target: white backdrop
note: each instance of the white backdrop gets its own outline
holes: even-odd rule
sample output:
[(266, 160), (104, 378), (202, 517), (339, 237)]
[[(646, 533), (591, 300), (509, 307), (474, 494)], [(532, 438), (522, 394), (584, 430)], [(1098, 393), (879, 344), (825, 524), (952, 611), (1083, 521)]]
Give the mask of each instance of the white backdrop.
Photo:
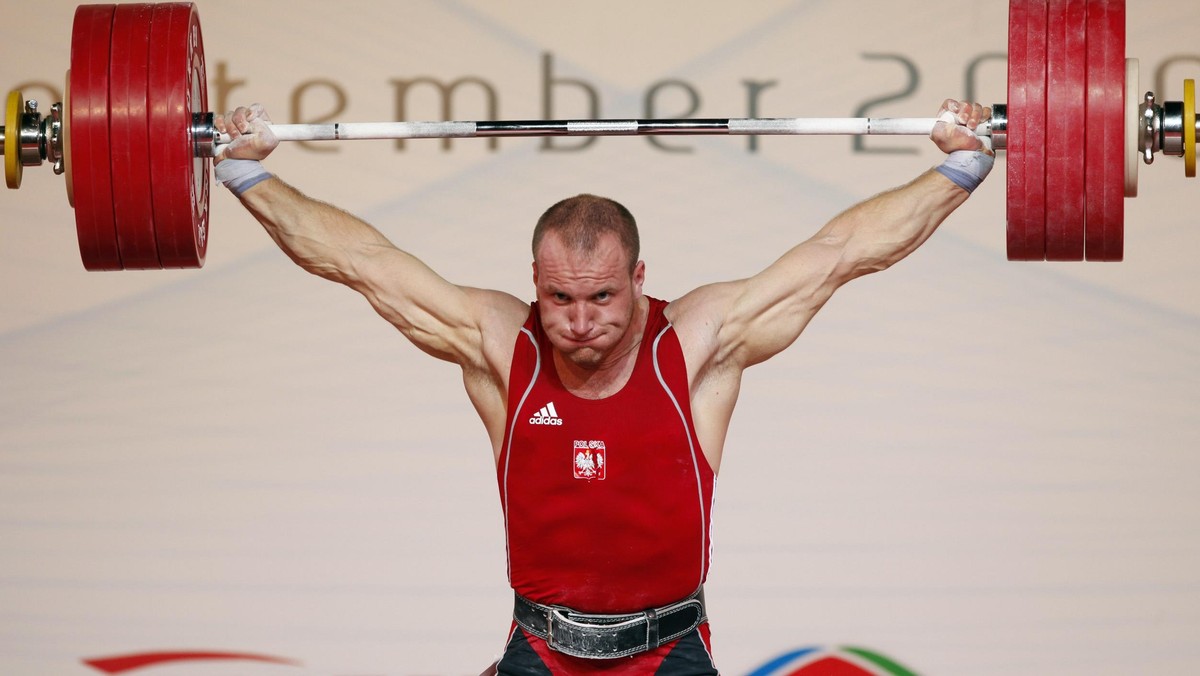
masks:
[[(0, 195), (0, 673), (97, 674), (83, 659), (153, 651), (216, 650), (280, 656), (292, 666), (189, 662), (138, 673), (476, 674), (501, 650), (510, 613), (498, 496), (486, 438), (451, 368), (415, 351), (352, 293), (298, 272), (224, 190), (214, 190), (209, 264), (201, 271), (84, 273), (60, 177), (29, 169), (22, 190)], [(1200, 182), (1183, 178), (1182, 161), (1164, 157), (1142, 172), (1141, 197), (1126, 202), (1127, 260), (1119, 264), (1014, 264), (1004, 258), (1004, 165), (922, 250), (894, 269), (844, 288), (791, 350), (748, 374), (717, 487), (716, 551), (708, 590), (716, 655), (724, 673), (744, 674), (795, 648), (858, 645), (891, 657), (918, 674), (1191, 674), (1200, 658), (1200, 370), (1198, 281)], [(214, 106), (261, 100), (280, 122), (312, 120), (340, 107), (341, 120), (388, 120), (397, 117), (397, 79), (478, 77), (495, 88), (499, 118), (588, 117), (583, 81), (597, 93), (600, 117), (763, 116), (933, 115), (942, 98), (975, 92), (986, 103), (1005, 101), (1003, 58), (982, 61), (970, 86), (964, 76), (974, 58), (1006, 51), (1007, 4), (980, 0), (949, 6), (908, 0), (867, 4), (809, 0), (753, 2), (310, 2), (203, 0), (200, 6)], [(303, 190), (360, 214), (453, 281), (530, 295), (528, 239), (535, 217), (555, 199), (587, 190), (621, 199), (640, 218), (650, 294), (670, 299), (703, 282), (751, 275), (854, 201), (907, 180), (939, 160), (925, 139), (866, 139), (864, 153), (838, 138), (688, 138), (662, 141), (689, 152), (668, 152), (643, 138), (606, 138), (572, 151), (548, 151), (535, 139), (409, 143), (344, 143), (322, 151), (289, 144), (269, 160), (270, 168)], [(0, 84), (44, 101), (68, 67), (72, 3), (10, 4), (0, 25)], [(1200, 5), (1182, 0), (1131, 0), (1128, 55), (1141, 57), (1143, 88), (1179, 101), (1182, 78), (1200, 76)], [(437, 95), (415, 86), (406, 104), (409, 119), (441, 119)], [(454, 118), (488, 117), (480, 94), (465, 85), (454, 98)]]

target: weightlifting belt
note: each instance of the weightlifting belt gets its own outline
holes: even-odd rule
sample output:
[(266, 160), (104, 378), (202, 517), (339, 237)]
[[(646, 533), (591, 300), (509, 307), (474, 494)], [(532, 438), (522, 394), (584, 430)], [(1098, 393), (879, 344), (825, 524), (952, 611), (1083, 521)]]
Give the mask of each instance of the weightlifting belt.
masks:
[(519, 595), (515, 596), (514, 619), (523, 630), (546, 641), (551, 649), (571, 656), (592, 659), (608, 659), (628, 656), (654, 649), (681, 637), (693, 630), (707, 619), (704, 604), (703, 587), (684, 599), (665, 606), (631, 614), (606, 615), (581, 613), (565, 607), (540, 605)]

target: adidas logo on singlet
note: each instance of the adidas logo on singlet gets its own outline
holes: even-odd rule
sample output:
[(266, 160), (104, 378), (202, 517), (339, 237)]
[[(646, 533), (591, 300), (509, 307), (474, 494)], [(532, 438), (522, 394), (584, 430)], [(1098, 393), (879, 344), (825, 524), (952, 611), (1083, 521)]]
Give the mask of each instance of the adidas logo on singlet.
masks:
[(563, 425), (563, 421), (558, 415), (553, 402), (550, 402), (535, 413), (529, 420), (530, 424), (537, 425), (546, 425), (559, 426)]

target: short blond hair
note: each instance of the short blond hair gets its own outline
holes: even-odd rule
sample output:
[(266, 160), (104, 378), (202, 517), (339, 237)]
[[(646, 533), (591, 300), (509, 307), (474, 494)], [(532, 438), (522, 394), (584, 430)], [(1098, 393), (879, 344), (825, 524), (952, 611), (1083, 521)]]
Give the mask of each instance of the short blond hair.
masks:
[(584, 253), (594, 252), (603, 234), (612, 233), (616, 236), (629, 258), (629, 267), (631, 274), (635, 267), (640, 253), (640, 240), (635, 219), (629, 210), (615, 200), (590, 194), (582, 194), (559, 201), (545, 211), (539, 219), (533, 233), (532, 250), (535, 260), (542, 239), (549, 232), (557, 233), (566, 245), (573, 250)]

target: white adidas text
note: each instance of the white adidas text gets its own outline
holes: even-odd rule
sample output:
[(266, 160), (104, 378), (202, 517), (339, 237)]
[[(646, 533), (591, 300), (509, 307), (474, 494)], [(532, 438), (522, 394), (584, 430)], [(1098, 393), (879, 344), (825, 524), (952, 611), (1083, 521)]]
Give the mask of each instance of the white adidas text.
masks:
[(529, 423), (535, 425), (540, 425), (559, 426), (563, 425), (563, 421), (559, 416), (552, 401), (538, 411), (529, 419)]

